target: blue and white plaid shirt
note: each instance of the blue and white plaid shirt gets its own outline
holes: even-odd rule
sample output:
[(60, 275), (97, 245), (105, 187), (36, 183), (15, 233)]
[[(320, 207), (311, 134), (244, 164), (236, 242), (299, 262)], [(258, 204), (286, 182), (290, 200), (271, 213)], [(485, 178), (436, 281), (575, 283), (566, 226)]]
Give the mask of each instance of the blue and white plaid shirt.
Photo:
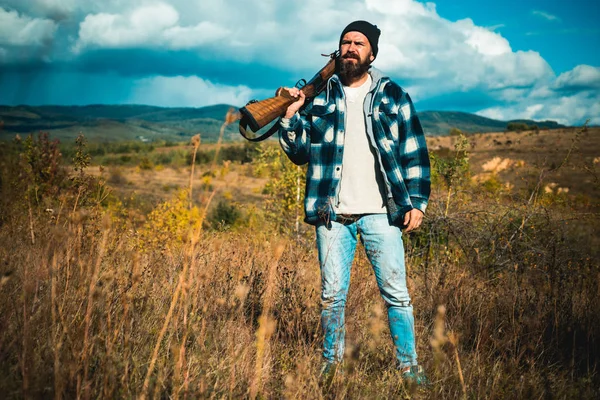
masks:
[[(375, 151), (377, 164), (381, 171), (386, 188), (386, 205), (391, 221), (401, 226), (404, 214), (415, 207), (425, 213), (430, 193), (430, 164), (424, 134), (410, 97), (402, 88), (376, 69), (370, 68), (373, 83), (364, 101), (364, 111), (368, 138)], [(299, 165), (309, 163), (306, 178), (305, 221), (311, 224), (336, 220), (334, 209), (337, 199), (342, 169), (344, 142), (346, 105), (343, 88), (338, 76), (334, 75), (327, 83), (326, 89), (307, 105), (300, 115), (296, 114), (290, 119), (281, 118), (279, 133), (281, 146), (291, 161)]]

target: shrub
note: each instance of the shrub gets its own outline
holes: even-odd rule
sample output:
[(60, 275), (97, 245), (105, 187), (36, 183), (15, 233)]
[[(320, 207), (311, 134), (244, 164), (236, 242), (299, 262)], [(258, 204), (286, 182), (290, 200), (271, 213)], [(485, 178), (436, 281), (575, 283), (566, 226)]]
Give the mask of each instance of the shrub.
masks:
[(219, 155), (219, 161), (229, 161), (238, 162), (242, 164), (251, 163), (259, 154), (259, 147), (255, 143), (247, 142), (242, 146), (236, 145), (232, 145), (223, 147)]
[(519, 132), (529, 130), (531, 129), (531, 127), (525, 123), (521, 122), (509, 122), (507, 125), (507, 131), (512, 131)]
[(108, 182), (115, 185), (123, 185), (128, 183), (127, 179), (125, 177), (122, 170), (118, 167), (114, 167), (109, 169), (109, 173)]
[(449, 188), (456, 184), (463, 183), (468, 181), (470, 171), (469, 160), (469, 154), (468, 152), (470, 145), (468, 141), (464, 135), (460, 135), (455, 144), (453, 152), (446, 148), (436, 153), (430, 153), (431, 165), (432, 184), (435, 185), (441, 184)]
[(147, 156), (145, 156), (140, 160), (139, 167), (142, 170), (152, 170), (154, 166), (153, 164)]
[(463, 135), (463, 133), (460, 129), (452, 127), (449, 131), (449, 135), (452, 136), (458, 136)]
[(23, 143), (20, 158), (22, 169), (20, 175), (20, 184), (27, 185), (25, 193), (28, 198), (38, 201), (44, 196), (49, 195), (56, 196), (65, 183), (66, 172), (61, 164), (62, 156), (59, 150), (59, 142), (57, 139), (51, 140), (47, 132), (40, 132), (37, 139), (30, 134)]
[(191, 234), (199, 228), (202, 221), (200, 210), (196, 207), (189, 208), (189, 191), (181, 189), (171, 200), (159, 204), (149, 215), (146, 222), (140, 231), (140, 244), (139, 246), (141, 250), (162, 249), (175, 249), (188, 241)]
[(500, 179), (498, 178), (497, 174), (493, 173), (495, 174), (491, 174), (489, 178), (482, 182), (482, 187), (486, 190), (492, 194), (498, 194), (503, 190), (504, 186)]
[(152, 157), (152, 161), (154, 164), (161, 165), (169, 165), (173, 162), (174, 156), (174, 152), (170, 151), (171, 152), (162, 152), (154, 154), (153, 152)]
[[(215, 152), (214, 150), (209, 151), (205, 151), (199, 150), (196, 155), (195, 163), (198, 164), (207, 164), (211, 162), (213, 160)], [(186, 154), (186, 165), (192, 165), (193, 152), (190, 152)]]
[(225, 229), (234, 226), (239, 219), (241, 215), (241, 213), (236, 206), (225, 200), (220, 200), (215, 209), (209, 214), (208, 220), (213, 227)]
[(266, 209), (271, 220), (279, 225), (280, 229), (287, 230), (291, 228), (289, 221), (299, 218), (303, 211), (303, 203), (305, 187), (305, 182), (306, 166), (298, 166), (292, 163), (278, 146), (264, 145), (259, 147), (259, 155), (255, 163), (255, 174), (258, 176), (267, 176), (268, 180), (263, 192), (269, 196), (266, 202)]

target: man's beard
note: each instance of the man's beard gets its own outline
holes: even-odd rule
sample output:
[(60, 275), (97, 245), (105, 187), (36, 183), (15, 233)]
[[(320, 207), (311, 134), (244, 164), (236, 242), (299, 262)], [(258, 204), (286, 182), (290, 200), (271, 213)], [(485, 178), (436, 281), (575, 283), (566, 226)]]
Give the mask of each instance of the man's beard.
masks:
[[(364, 62), (359, 59), (358, 56), (354, 56), (350, 55), (352, 56), (343, 57), (339, 60), (338, 73), (341, 80), (344, 85), (347, 86), (363, 76), (370, 68), (370, 62), (366, 60)], [(354, 58), (357, 62), (348, 61), (349, 58)]]

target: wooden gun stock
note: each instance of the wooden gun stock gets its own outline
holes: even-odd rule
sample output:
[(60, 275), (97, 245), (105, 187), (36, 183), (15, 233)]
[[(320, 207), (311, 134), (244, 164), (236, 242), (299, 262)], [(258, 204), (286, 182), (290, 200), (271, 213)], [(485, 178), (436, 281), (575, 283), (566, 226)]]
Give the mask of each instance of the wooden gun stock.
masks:
[(240, 109), (243, 118), (247, 118), (249, 126), (255, 133), (275, 119), (283, 115), (290, 105), (298, 99), (293, 97), (292, 97), (286, 89), (281, 86), (276, 92), (276, 96), (260, 101), (251, 103)]
[[(277, 118), (285, 114), (288, 107), (297, 100), (285, 88), (281, 87), (276, 92), (275, 96), (264, 100), (251, 102), (239, 110), (242, 117), (239, 126), (240, 133), (247, 139), (251, 141), (261, 141), (271, 136), (277, 129), (273, 126), (267, 133), (255, 138), (248, 137), (246, 133), (248, 126), (251, 131), (255, 132), (261, 129)], [(300, 89), (305, 95), (307, 104), (309, 100), (317, 96), (325, 87), (328, 80), (335, 72), (336, 60), (339, 55), (337, 51), (329, 55), (330, 59), (328, 63), (304, 86)]]

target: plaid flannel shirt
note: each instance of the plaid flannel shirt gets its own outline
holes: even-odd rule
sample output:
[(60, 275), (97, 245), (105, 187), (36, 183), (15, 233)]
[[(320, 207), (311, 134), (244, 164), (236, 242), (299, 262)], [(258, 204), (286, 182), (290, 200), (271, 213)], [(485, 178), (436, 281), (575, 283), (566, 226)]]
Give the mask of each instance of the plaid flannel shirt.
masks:
[[(373, 83), (364, 101), (364, 110), (368, 138), (375, 151), (377, 164), (385, 181), (387, 199), (384, 199), (391, 222), (402, 226), (404, 214), (415, 207), (425, 213), (430, 193), (430, 164), (424, 134), (410, 97), (402, 88), (376, 69), (370, 68)], [(308, 163), (304, 204), (306, 222), (314, 225), (320, 222), (328, 223), (337, 218), (333, 208), (337, 201), (342, 170), (342, 158), (344, 145), (345, 119), (346, 106), (343, 88), (338, 76), (334, 75), (327, 83), (327, 87), (303, 111), (289, 119), (281, 118), (279, 132), (280, 144), (290, 160), (298, 165)]]

